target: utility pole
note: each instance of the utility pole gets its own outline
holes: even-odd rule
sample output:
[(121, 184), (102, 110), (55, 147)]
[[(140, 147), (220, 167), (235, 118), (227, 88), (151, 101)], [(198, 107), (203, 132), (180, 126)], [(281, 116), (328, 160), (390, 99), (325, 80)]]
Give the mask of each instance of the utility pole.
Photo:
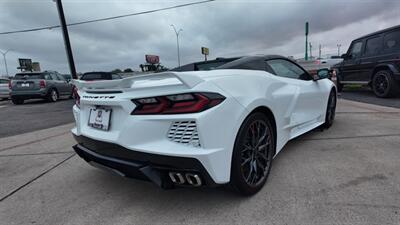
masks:
[(11, 49), (4, 51), (6, 52), (0, 51), (0, 52), (3, 56), (5, 67), (7, 77), (9, 77), (8, 68), (7, 66), (6, 55), (10, 50)]
[(317, 58), (321, 59), (321, 49), (322, 47), (320, 43), (319, 46), (319, 57)]
[(337, 44), (338, 52), (338, 56), (340, 56), (340, 50), (341, 44)]
[(61, 26), (63, 34), (64, 43), (69, 65), (70, 70), (72, 78), (74, 79), (78, 79), (75, 67), (73, 55), (70, 42), (68, 31), (65, 18), (62, 4), (61, 0), (52, 0), (56, 2), (59, 16)]
[(169, 25), (172, 26), (174, 30), (176, 35), (177, 47), (178, 63), (178, 67), (180, 67), (180, 56), (179, 41), (179, 35), (181, 31), (184, 31), (181, 29), (180, 28), (177, 32), (177, 30), (173, 24)]
[(310, 59), (312, 59), (312, 45), (310, 41), (309, 43), (310, 55)]
[(307, 21), (305, 24), (305, 60), (308, 60), (308, 38), (309, 24)]

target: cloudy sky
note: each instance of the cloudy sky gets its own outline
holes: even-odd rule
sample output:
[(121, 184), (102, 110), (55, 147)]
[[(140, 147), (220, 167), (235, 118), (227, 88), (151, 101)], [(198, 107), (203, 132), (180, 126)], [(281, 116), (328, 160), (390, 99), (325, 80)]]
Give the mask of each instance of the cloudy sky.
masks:
[[(181, 64), (202, 60), (200, 46), (210, 47), (210, 58), (255, 54), (278, 54), (299, 57), (304, 56), (304, 23), (309, 20), (310, 26), (309, 40), (313, 46), (313, 55), (318, 55), (318, 45), (322, 44), (322, 55), (337, 53), (337, 43), (342, 44), (341, 52), (345, 52), (352, 39), (377, 30), (400, 24), (400, 1), (396, 0), (255, 0), (218, 0), (213, 2), (165, 11), (108, 21), (69, 27), (71, 41), (77, 69), (80, 72), (103, 70), (109, 71), (116, 68), (132, 68), (139, 71), (139, 64), (144, 63), (144, 54), (159, 54), (162, 64), (170, 68), (177, 66), (176, 45), (176, 37), (170, 23), (184, 30), (180, 35)], [(55, 70), (65, 73), (69, 71), (60, 29), (52, 29), (34, 32), (4, 35), (0, 35), (0, 50), (12, 49), (7, 55), (8, 68), (11, 74), (16, 74), (17, 58), (30, 58), (41, 63), (42, 69)], [(198, 0), (136, 0), (63, 0), (67, 23), (71, 23), (155, 9), (193, 2)], [(59, 24), (56, 6), (52, 0), (0, 0), (0, 32), (26, 29)], [(4, 61), (0, 60), (0, 74), (5, 74)]]

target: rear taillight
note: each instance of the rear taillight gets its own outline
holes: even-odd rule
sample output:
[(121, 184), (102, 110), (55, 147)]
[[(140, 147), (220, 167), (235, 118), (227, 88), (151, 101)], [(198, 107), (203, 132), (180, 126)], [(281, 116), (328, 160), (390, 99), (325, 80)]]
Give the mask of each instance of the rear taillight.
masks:
[(8, 82), (8, 86), (11, 91), (12, 88), (12, 81), (10, 79)]
[(73, 97), (75, 100), (75, 104), (79, 109), (80, 107), (80, 95), (78, 94), (78, 90), (75, 85), (74, 87), (73, 85), (72, 93)]
[(46, 81), (44, 80), (40, 80), (39, 82), (40, 88), (45, 88), (46, 86)]
[(137, 106), (131, 114), (134, 115), (164, 114), (170, 114), (193, 113), (200, 112), (213, 107), (221, 103), (226, 97), (216, 93), (185, 93), (183, 94), (179, 94), (173, 95), (144, 98), (136, 99), (132, 100)]

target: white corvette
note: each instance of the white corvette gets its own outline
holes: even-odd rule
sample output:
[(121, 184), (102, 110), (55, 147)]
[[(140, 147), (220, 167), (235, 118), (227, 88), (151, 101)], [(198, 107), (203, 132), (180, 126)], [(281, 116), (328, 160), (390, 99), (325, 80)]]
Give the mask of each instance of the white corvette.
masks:
[(212, 186), (229, 184), (242, 194), (251, 195), (260, 190), (267, 180), (273, 158), (288, 141), (317, 127), (330, 127), (334, 120), (336, 104), (336, 87), (329, 79), (322, 79), (325, 71), (321, 71), (320, 76), (311, 77), (306, 71), (289, 59), (279, 56), (254, 56), (241, 58), (227, 63), (214, 70), (207, 71), (169, 72), (126, 78), (121, 80), (87, 82), (75, 80), (74, 83), (78, 89), (76, 104), (73, 108), (76, 125), (72, 132), (78, 144), (73, 147), (79, 156), (91, 164), (112, 170), (124, 176), (151, 181), (164, 188), (170, 188), (178, 186)]

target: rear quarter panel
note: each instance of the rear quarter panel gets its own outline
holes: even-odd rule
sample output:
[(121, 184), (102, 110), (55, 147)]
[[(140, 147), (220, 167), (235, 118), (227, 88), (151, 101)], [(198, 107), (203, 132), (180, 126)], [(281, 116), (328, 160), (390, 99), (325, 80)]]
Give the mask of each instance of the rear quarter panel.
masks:
[[(296, 93), (300, 92), (299, 87), (290, 83), (281, 80), (277, 77), (264, 71), (247, 71), (243, 70), (236, 76), (217, 77), (211, 81), (231, 95), (246, 109), (242, 114), (235, 130), (235, 134), (237, 133), (241, 125), (245, 119), (252, 111), (261, 106), (266, 107), (273, 113), (276, 125), (277, 137), (277, 141), (276, 152), (278, 153), (282, 148), (290, 139), (290, 129), (284, 128), (290, 123), (290, 119), (293, 112), (293, 106), (296, 102)], [(319, 111), (321, 114), (326, 112), (326, 104), (330, 91), (334, 85), (329, 79), (324, 79), (317, 81), (321, 91), (320, 93), (324, 102), (316, 107), (315, 110)]]

